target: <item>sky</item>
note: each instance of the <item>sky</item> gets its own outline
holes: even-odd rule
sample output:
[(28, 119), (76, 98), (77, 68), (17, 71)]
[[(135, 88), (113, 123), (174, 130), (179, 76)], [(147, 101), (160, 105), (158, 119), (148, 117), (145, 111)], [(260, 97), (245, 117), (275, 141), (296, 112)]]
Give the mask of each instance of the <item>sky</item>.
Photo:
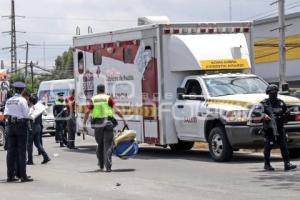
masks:
[[(87, 34), (89, 25), (95, 33), (114, 30), (136, 26), (138, 17), (147, 16), (168, 16), (172, 22), (187, 22), (230, 21), (230, 6), (231, 8), (231, 21), (262, 19), (260, 18), (275, 16), (277, 12), (277, 5), (269, 5), (276, 0), (15, 0), (15, 5), (16, 15), (26, 16), (16, 20), (16, 29), (27, 33), (17, 33), (17, 45), (22, 45), (27, 41), (35, 46), (30, 47), (29, 52), (29, 60), (37, 61), (40, 66), (51, 69), (54, 65), (55, 58), (72, 45), (72, 38), (76, 32), (76, 26), (80, 27), (81, 35)], [(10, 66), (10, 51), (1, 49), (10, 46), (10, 35), (1, 33), (10, 30), (10, 21), (6, 18), (0, 18), (0, 60), (4, 60), (6, 66)], [(286, 0), (286, 14), (300, 11), (300, 0)], [(0, 0), (0, 15), (10, 15), (11, 5), (11, 0)], [(25, 49), (19, 48), (17, 52), (17, 60), (25, 61)]]

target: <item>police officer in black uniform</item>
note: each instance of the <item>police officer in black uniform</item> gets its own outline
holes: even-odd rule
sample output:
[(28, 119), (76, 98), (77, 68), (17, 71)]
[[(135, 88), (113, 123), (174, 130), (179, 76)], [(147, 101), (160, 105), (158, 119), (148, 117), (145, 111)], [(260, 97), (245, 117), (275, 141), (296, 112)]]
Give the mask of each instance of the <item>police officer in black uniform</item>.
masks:
[(7, 154), (7, 182), (13, 182), (19, 180), (14, 176), (17, 175), (21, 180), (21, 182), (29, 182), (34, 180), (27, 175), (26, 170), (26, 155), (27, 133), (27, 124), (29, 117), (29, 110), (27, 101), (21, 94), (25, 88), (25, 84), (21, 82), (14, 82), (13, 86), (15, 90), (15, 95), (7, 100), (5, 107), (4, 114), (7, 120), (8, 131), (7, 132), (8, 136), (7, 137), (8, 141)]
[(60, 147), (64, 147), (64, 144), (67, 144), (66, 133), (65, 135), (66, 123), (66, 110), (64, 96), (64, 92), (60, 92), (56, 94), (58, 95), (58, 97), (54, 105), (53, 110), (53, 114), (55, 118), (56, 126), (56, 134), (58, 138), (60, 145)]
[[(38, 152), (40, 152), (43, 157), (43, 160), (41, 164), (45, 164), (49, 162), (51, 160), (43, 147), (41, 143), (41, 139), (40, 138), (41, 136), (40, 131), (41, 133), (42, 114), (41, 114), (33, 120), (30, 120), (30, 123), (31, 129), (29, 129), (28, 137), (27, 150), (28, 156), (27, 161), (27, 165), (33, 165), (33, 145), (34, 143), (38, 150)], [(29, 99), (30, 104), (32, 108), (30, 109), (34, 109), (34, 105), (38, 102), (38, 98), (36, 95), (32, 95)]]
[[(274, 171), (274, 169), (270, 163), (270, 155), (271, 151), (276, 143), (280, 148), (282, 156), (284, 163), (284, 167), (285, 171), (295, 169), (297, 166), (291, 164), (288, 151), (286, 134), (284, 128), (284, 123), (286, 123), (286, 118), (288, 113), (286, 104), (282, 100), (277, 98), (278, 92), (278, 87), (272, 84), (267, 87), (266, 92), (270, 97), (261, 102), (263, 106), (264, 113), (263, 118), (263, 130), (265, 138), (264, 149), (264, 156), (265, 162), (264, 169), (270, 171)], [(275, 118), (276, 124), (273, 124), (278, 127), (272, 127), (271, 120), (272, 114)], [(272, 131), (277, 129), (278, 135)]]

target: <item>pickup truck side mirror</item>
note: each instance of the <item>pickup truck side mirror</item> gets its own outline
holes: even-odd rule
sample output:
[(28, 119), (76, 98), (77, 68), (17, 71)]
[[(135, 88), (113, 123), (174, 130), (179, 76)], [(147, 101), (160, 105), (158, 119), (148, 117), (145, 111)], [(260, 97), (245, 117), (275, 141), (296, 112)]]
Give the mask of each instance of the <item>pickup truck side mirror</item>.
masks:
[(177, 88), (177, 97), (179, 100), (183, 100), (184, 99), (183, 96), (186, 92), (186, 89), (184, 88)]

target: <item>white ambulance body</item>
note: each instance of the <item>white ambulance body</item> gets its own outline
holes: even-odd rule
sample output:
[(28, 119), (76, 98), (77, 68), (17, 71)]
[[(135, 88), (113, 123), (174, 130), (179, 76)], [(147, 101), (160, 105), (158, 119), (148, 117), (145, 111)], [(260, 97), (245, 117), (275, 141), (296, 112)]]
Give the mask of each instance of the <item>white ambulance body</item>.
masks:
[[(256, 135), (258, 129), (252, 130), (241, 115), (241, 123), (227, 123), (226, 118), (228, 111), (239, 111), (244, 115), (248, 115), (252, 105), (265, 98), (264, 91), (267, 85), (264, 81), (254, 75), (248, 74), (251, 69), (251, 30), (252, 24), (248, 22), (232, 22), (228, 23), (163, 23), (145, 25), (117, 31), (73, 37), (74, 51), (74, 65), (77, 111), (77, 131), (82, 130), (83, 120), (86, 105), (92, 96), (96, 94), (96, 88), (98, 84), (105, 84), (108, 93), (116, 99), (117, 107), (124, 113), (131, 129), (137, 130), (137, 138), (139, 142), (165, 146), (169, 145), (174, 149), (190, 149), (195, 141), (208, 141), (210, 145), (210, 152), (215, 160), (220, 161), (229, 160), (234, 149), (257, 146), (256, 141), (261, 145), (262, 137)], [(239, 96), (247, 95), (242, 100), (229, 94), (218, 95), (223, 89), (211, 88), (212, 80), (224, 80), (229, 78), (248, 79), (254, 78), (260, 88), (258, 95), (243, 94)], [(239, 137), (240, 132), (238, 128), (245, 132), (245, 136)], [(299, 99), (292, 99), (293, 103), (300, 104)], [(94, 135), (93, 129), (89, 129), (88, 134)], [(121, 129), (123, 125), (121, 120), (117, 129)], [(253, 100), (247, 105), (247, 100)]]

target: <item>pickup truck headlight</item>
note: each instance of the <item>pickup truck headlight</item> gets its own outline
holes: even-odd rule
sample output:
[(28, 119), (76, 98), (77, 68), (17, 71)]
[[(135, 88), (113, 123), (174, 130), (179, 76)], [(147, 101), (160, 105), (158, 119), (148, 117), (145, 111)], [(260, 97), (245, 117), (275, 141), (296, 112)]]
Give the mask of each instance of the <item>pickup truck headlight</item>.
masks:
[(233, 111), (227, 111), (225, 115), (225, 118), (226, 122), (232, 123), (230, 122), (247, 122), (248, 116), (248, 111), (246, 110), (237, 110)]

